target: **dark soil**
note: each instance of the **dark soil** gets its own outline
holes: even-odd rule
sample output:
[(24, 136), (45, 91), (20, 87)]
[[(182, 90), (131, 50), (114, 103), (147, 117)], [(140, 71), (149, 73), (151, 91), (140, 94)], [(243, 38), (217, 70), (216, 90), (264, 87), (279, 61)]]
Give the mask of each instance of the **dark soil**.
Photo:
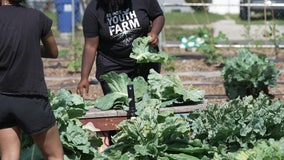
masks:
[[(222, 64), (218, 63), (210, 65), (206, 63), (204, 55), (194, 51), (187, 51), (181, 50), (177, 48), (166, 48), (165, 51), (170, 54), (175, 55), (179, 58), (175, 62), (176, 71), (172, 72), (166, 71), (162, 68), (162, 74), (177, 74), (181, 79), (184, 83), (185, 88), (191, 85), (195, 88), (205, 90), (206, 94), (206, 101), (209, 103), (222, 103), (227, 101), (223, 84), (223, 79), (220, 74), (222, 68)], [(60, 89), (65, 89), (69, 90), (73, 93), (76, 93), (76, 88), (78, 83), (80, 79), (80, 72), (71, 72), (67, 69), (67, 65), (69, 61), (73, 60), (71, 56), (61, 56), (57, 59), (43, 59), (45, 70), (46, 81), (48, 87), (51, 91), (56, 92)], [(274, 61), (276, 66), (280, 71), (284, 71), (284, 52), (282, 49), (277, 59), (272, 49), (257, 49), (252, 52), (259, 54), (265, 54)], [(273, 94), (277, 98), (284, 99), (284, 76), (281, 74), (278, 79), (277, 87), (269, 90), (269, 93)], [(90, 85), (90, 89), (89, 94), (84, 96), (85, 99), (94, 100), (99, 97), (103, 96), (100, 86), (98, 83)], [(236, 49), (232, 49), (224, 48), (221, 53), (224, 57), (232, 56), (236, 56)], [(90, 81), (95, 82), (95, 64), (91, 73)], [(62, 45), (59, 49), (63, 49)]]

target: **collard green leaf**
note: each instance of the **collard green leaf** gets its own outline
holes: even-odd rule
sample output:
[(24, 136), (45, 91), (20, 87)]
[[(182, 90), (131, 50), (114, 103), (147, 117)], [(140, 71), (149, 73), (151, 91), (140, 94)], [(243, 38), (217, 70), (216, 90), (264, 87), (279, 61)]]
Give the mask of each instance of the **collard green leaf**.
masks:
[(119, 74), (112, 71), (106, 74), (101, 76), (102, 79), (106, 81), (110, 88), (112, 92), (96, 99), (94, 105), (98, 108), (102, 110), (117, 109), (121, 109), (128, 110), (128, 95), (127, 86), (131, 84), (133, 85), (134, 89), (135, 102), (142, 98), (145, 93), (147, 92), (148, 86), (147, 82), (145, 81), (143, 77), (136, 77), (133, 81), (128, 77), (126, 73), (121, 73)]
[(131, 79), (128, 77), (126, 73), (122, 73), (118, 74), (116, 72), (112, 71), (105, 74), (100, 77), (101, 79), (106, 81), (109, 87), (112, 92), (116, 92), (127, 93), (127, 85), (132, 83)]
[[(160, 113), (156, 105), (142, 105), (145, 107), (140, 109), (139, 116), (134, 119), (130, 119), (123, 121), (117, 126), (120, 131), (113, 138), (114, 144), (101, 153), (106, 157), (110, 158), (114, 158), (114, 153), (116, 153), (115, 159), (119, 159), (126, 156), (133, 157), (137, 159), (165, 159), (167, 156), (164, 155), (172, 156), (173, 152), (168, 150), (169, 146), (177, 150), (181, 149), (183, 153), (187, 153), (182, 156), (183, 157), (191, 158), (196, 156), (190, 155), (189, 149), (184, 148), (189, 148), (192, 143), (186, 143), (186, 147), (182, 147), (174, 144), (179, 143), (180, 138), (185, 139), (188, 135), (190, 131), (189, 126), (187, 122), (184, 118), (175, 116), (173, 111), (169, 111)], [(198, 154), (198, 159), (208, 153), (212, 149), (200, 147), (193, 147), (196, 150), (195, 155)], [(150, 101), (146, 100), (145, 104)], [(153, 101), (157, 101), (157, 99), (153, 99)], [(201, 149), (203, 151), (201, 154)], [(198, 146), (201, 144), (200, 142)]]
[(80, 95), (76, 94), (72, 94), (70, 91), (63, 89), (62, 89), (58, 91), (56, 96), (58, 96), (56, 97), (60, 100), (65, 101), (66, 105), (71, 105), (69, 106), (75, 105), (79, 105), (84, 104), (84, 100), (83, 99)]
[(150, 36), (146, 37), (139, 37), (134, 40), (132, 44), (132, 51), (129, 57), (137, 60), (137, 63), (145, 63), (154, 62), (161, 63), (165, 64), (169, 58), (169, 55), (164, 52), (160, 52), (153, 46), (149, 44), (149, 40), (151, 40), (151, 37)]
[(146, 147), (148, 146), (142, 145), (136, 145), (134, 146), (135, 152), (136, 152), (143, 156), (151, 156), (151, 154), (147, 152), (149, 151)]
[(69, 91), (62, 89), (55, 94), (51, 93), (49, 99), (56, 118), (60, 134), (60, 138), (65, 152), (64, 159), (92, 159), (97, 156), (98, 153), (94, 147), (102, 146), (102, 140), (94, 136), (94, 134), (88, 131), (83, 129), (82, 123), (79, 121), (79, 117), (85, 115), (88, 110), (88, 106), (85, 103), (82, 97), (76, 94), (73, 94)]
[(189, 87), (187, 90), (183, 88), (182, 82), (178, 76), (174, 75), (163, 75), (156, 72), (155, 70), (151, 69), (148, 78), (148, 83), (141, 76), (137, 77), (132, 80), (124, 73), (119, 74), (114, 72), (109, 72), (101, 77), (106, 81), (113, 92), (97, 99), (96, 100), (94, 105), (98, 108), (103, 110), (116, 109), (121, 109), (128, 110), (128, 98), (127, 85), (132, 84), (134, 88), (134, 93), (136, 105), (139, 105), (140, 101), (143, 101), (143, 99), (156, 99), (162, 103), (158, 103), (158, 107), (164, 107), (183, 104), (188, 104), (192, 102), (202, 102), (204, 98), (205, 93), (203, 90), (199, 90), (192, 87)]
[(185, 104), (189, 102), (199, 102), (203, 101), (205, 95), (205, 91), (196, 89), (190, 86), (188, 90), (184, 89), (182, 82), (178, 76), (169, 74), (167, 75), (162, 75), (151, 69), (148, 77), (149, 89), (150, 95), (151, 95), (155, 98), (159, 99), (163, 102), (166, 102), (166, 104)]
[(128, 77), (126, 73), (119, 73), (119, 74), (112, 71), (108, 73), (101, 76), (102, 79), (106, 81), (110, 88), (112, 92), (118, 92), (127, 94), (127, 85), (133, 84), (134, 88), (135, 96), (139, 98), (141, 98), (147, 90), (148, 85), (144, 78), (139, 76), (134, 79), (133, 81)]
[(183, 102), (190, 102), (188, 101), (195, 102), (199, 102), (203, 101), (205, 95), (205, 91), (204, 90), (200, 90), (192, 87), (191, 85), (188, 89), (189, 90), (186, 90), (182, 88), (175, 88), (175, 91), (176, 93), (181, 95), (183, 99)]
[(108, 110), (114, 107), (114, 104), (117, 102), (115, 101), (121, 100), (122, 104), (124, 104), (128, 103), (127, 100), (127, 94), (120, 92), (113, 92), (108, 94), (107, 94), (104, 96), (97, 98), (94, 105), (95, 105), (97, 109), (98, 108), (102, 110)]
[(201, 159), (187, 154), (181, 153), (177, 154), (165, 154), (165, 156), (170, 158), (172, 160), (199, 160)]
[(140, 77), (136, 77), (133, 81), (132, 83), (134, 88), (134, 94), (136, 101), (137, 101), (143, 97), (147, 91), (148, 89), (148, 84), (145, 80), (144, 78), (139, 76)]

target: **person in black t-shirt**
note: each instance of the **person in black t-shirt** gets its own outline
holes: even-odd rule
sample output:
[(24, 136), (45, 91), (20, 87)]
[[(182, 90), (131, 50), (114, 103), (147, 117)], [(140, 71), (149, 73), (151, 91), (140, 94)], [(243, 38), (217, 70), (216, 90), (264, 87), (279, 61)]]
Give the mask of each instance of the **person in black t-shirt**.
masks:
[(42, 152), (44, 159), (63, 160), (64, 154), (55, 117), (48, 99), (48, 93), (44, 77), (42, 58), (56, 58), (58, 55), (58, 49), (53, 35), (51, 29), (52, 21), (40, 11), (22, 6), (21, 4), (22, 0), (0, 0), (0, 89), (0, 155), (1, 159), (20, 159), (21, 133), (23, 131), (31, 136)]
[(89, 75), (96, 58), (96, 77), (100, 83), (104, 94), (110, 93), (110, 89), (104, 81), (100, 79), (100, 76), (114, 70), (117, 73), (126, 73), (130, 78), (134, 78), (138, 76), (143, 76), (147, 81), (147, 77), (151, 68), (155, 69), (158, 72), (160, 72), (161, 65), (158, 63), (137, 64), (135, 60), (129, 57), (132, 50), (132, 43), (136, 38), (146, 36), (151, 36), (152, 38), (149, 42), (150, 45), (158, 46), (158, 36), (164, 26), (164, 17), (163, 12), (157, 0), (92, 0), (88, 5), (83, 18), (83, 29), (85, 40), (82, 62), (81, 79), (77, 87), (77, 93), (83, 95), (89, 92)]

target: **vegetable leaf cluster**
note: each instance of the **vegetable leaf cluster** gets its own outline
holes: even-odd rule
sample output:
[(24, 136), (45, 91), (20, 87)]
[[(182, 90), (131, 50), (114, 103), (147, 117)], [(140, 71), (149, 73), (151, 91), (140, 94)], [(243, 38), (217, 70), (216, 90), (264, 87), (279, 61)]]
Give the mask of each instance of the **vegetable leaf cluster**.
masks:
[(100, 138), (95, 137), (94, 133), (83, 129), (83, 125), (79, 120), (79, 118), (86, 114), (88, 110), (86, 105), (83, 99), (80, 95), (74, 94), (67, 90), (61, 89), (56, 95), (50, 92), (49, 98), (57, 121), (60, 134), (60, 138), (63, 145), (64, 153), (64, 159), (68, 160), (68, 159), (72, 160), (77, 159), (92, 159), (98, 155), (97, 151), (95, 147), (101, 146), (102, 142)]
[(207, 143), (214, 146), (224, 145), (227, 146), (230, 151), (235, 150), (242, 148), (252, 147), (255, 142), (260, 139), (266, 139), (271, 138), (278, 139), (284, 136), (284, 106), (279, 100), (272, 102), (270, 98), (263, 94), (260, 94), (260, 97), (254, 98), (251, 96), (244, 97), (243, 99), (238, 98), (223, 104), (210, 104), (206, 106), (206, 110), (196, 110), (189, 114), (188, 119), (192, 128), (193, 134), (193, 138), (202, 139), (204, 143)]
[[(120, 160), (127, 159), (132, 160), (141, 159), (145, 160), (156, 159), (173, 160), (188, 159), (197, 160), (204, 156), (205, 158), (208, 152), (215, 150), (214, 149), (202, 144), (200, 140), (189, 140), (187, 139), (190, 129), (185, 117), (181, 117), (175, 116), (173, 111), (159, 113), (155, 103), (148, 103), (145, 107), (135, 119), (130, 119), (122, 122), (117, 126), (120, 132), (116, 134), (113, 138), (114, 144), (102, 152), (102, 157), (106, 157), (109, 159), (115, 159)], [(156, 99), (151, 99), (154, 101)]]
[(130, 58), (136, 59), (137, 61), (137, 63), (145, 63), (154, 62), (166, 64), (169, 58), (169, 55), (164, 52), (159, 52), (158, 49), (153, 46), (149, 44), (149, 40), (151, 40), (151, 37), (149, 36), (147, 37), (139, 37), (134, 40), (132, 44), (133, 47), (130, 56)]
[(230, 152), (222, 155), (218, 154), (215, 155), (213, 159), (214, 160), (253, 160), (251, 159), (260, 160), (269, 160), (284, 159), (284, 149), (283, 151), (284, 145), (284, 138), (279, 139), (281, 140), (269, 139), (260, 140), (256, 142), (254, 147), (249, 149), (242, 149), (236, 152)]
[(205, 91), (197, 89), (191, 86), (187, 89), (184, 89), (183, 84), (179, 77), (175, 75), (171, 75), (169, 74), (163, 75), (158, 73), (153, 70), (150, 70), (150, 75), (149, 73), (148, 80), (149, 86), (148, 91), (152, 98), (155, 98), (160, 100), (163, 102), (162, 107), (171, 106), (175, 104), (184, 104), (192, 102), (199, 102), (203, 101), (205, 95)]
[(183, 104), (198, 103), (203, 101), (205, 93), (205, 91), (196, 89), (192, 87), (187, 88), (189, 89), (184, 89), (181, 81), (178, 76), (170, 75), (162, 75), (151, 69), (148, 78), (148, 82), (141, 77), (137, 77), (132, 80), (124, 73), (118, 74), (114, 72), (110, 72), (100, 77), (107, 82), (112, 92), (104, 96), (97, 99), (96, 100), (94, 105), (98, 108), (102, 110), (117, 109), (121, 109), (128, 110), (128, 100), (127, 85), (132, 83), (134, 87), (135, 101), (137, 103), (143, 99), (156, 99), (161, 101), (161, 107), (171, 106), (175, 104)]
[(143, 77), (138, 77), (133, 80), (133, 81), (128, 77), (126, 73), (122, 73), (118, 74), (114, 72), (110, 72), (106, 74), (101, 76), (102, 79), (106, 81), (110, 88), (112, 92), (102, 97), (97, 98), (94, 104), (96, 107), (102, 110), (117, 109), (121, 109), (128, 110), (128, 98), (127, 85), (129, 84), (133, 84), (134, 88), (135, 101), (138, 101), (144, 94), (147, 90), (148, 86), (147, 82), (145, 81)]
[(243, 97), (249, 95), (256, 97), (258, 97), (259, 93), (263, 92), (265, 94), (269, 95), (268, 87), (275, 87), (277, 78), (280, 72), (275, 66), (273, 62), (268, 59), (265, 55), (257, 55), (252, 53), (245, 49), (239, 49), (238, 52), (238, 56), (231, 59), (227, 60), (224, 67), (222, 71), (222, 75), (224, 79), (224, 86), (227, 94), (230, 99), (238, 98), (238, 96)]

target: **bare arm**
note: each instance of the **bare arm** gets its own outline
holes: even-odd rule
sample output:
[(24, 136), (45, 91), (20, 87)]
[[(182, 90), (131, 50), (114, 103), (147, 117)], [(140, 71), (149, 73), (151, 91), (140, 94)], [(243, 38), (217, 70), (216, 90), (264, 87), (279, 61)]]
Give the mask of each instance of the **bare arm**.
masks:
[(56, 42), (52, 32), (51, 30), (46, 36), (41, 39), (41, 40), (43, 44), (43, 46), (41, 46), (41, 54), (43, 58), (57, 58), (58, 56), (58, 50)]
[(81, 95), (82, 95), (89, 92), (89, 75), (91, 71), (96, 55), (97, 50), (99, 43), (99, 37), (94, 37), (96, 38), (86, 38), (84, 46), (82, 61), (81, 74), (81, 79), (77, 87), (77, 93)]
[(150, 32), (149, 31), (148, 36), (150, 36), (153, 38), (148, 42), (153, 45), (158, 45), (159, 42), (158, 37), (159, 34), (162, 30), (164, 26), (165, 20), (164, 16), (162, 15), (160, 16), (159, 16), (153, 20), (152, 24), (152, 28)]

